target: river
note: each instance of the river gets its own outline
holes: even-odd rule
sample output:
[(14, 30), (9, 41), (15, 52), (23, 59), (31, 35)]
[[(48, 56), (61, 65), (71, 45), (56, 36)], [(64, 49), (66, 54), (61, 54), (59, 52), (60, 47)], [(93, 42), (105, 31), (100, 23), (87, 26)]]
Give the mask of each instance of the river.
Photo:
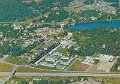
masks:
[(69, 26), (68, 29), (71, 29), (69, 30), (74, 29), (87, 28), (92, 28), (105, 27), (120, 27), (120, 22), (93, 22), (95, 23), (91, 22), (93, 23), (83, 23)]

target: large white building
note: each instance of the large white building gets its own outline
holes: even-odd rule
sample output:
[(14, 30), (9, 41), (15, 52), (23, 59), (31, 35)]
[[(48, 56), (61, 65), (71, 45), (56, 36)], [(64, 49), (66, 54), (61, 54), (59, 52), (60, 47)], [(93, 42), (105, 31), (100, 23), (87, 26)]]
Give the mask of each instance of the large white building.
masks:
[(90, 65), (94, 63), (94, 61), (93, 57), (87, 56), (86, 59), (81, 63), (85, 64)]
[(103, 62), (111, 62), (112, 61), (114, 57), (110, 55), (108, 55), (100, 54), (100, 61)]

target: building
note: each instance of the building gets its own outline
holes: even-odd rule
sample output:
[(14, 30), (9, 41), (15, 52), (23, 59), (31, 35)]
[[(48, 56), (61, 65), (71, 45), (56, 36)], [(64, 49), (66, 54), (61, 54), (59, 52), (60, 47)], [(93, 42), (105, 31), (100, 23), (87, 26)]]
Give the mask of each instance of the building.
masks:
[(63, 56), (62, 55), (61, 59), (69, 60), (70, 58), (71, 57)]
[(65, 65), (69, 65), (71, 63), (73, 63), (71, 62), (75, 59), (74, 58), (70, 58), (67, 62), (61, 61), (60, 64)]
[(59, 45), (53, 49), (48, 53), (51, 54), (57, 50), (59, 48), (60, 48), (61, 45)]
[(68, 48), (68, 49), (74, 45), (76, 43), (74, 42), (73, 42), (70, 40), (67, 41), (63, 40), (60, 42), (63, 48)]
[(110, 55), (108, 55), (100, 54), (100, 61), (103, 62), (111, 62), (112, 61), (114, 57)]
[(45, 61), (56, 62), (58, 58), (57, 56), (50, 56), (46, 58)]
[(93, 57), (87, 56), (86, 59), (81, 63), (85, 64), (90, 65), (94, 63), (94, 61)]

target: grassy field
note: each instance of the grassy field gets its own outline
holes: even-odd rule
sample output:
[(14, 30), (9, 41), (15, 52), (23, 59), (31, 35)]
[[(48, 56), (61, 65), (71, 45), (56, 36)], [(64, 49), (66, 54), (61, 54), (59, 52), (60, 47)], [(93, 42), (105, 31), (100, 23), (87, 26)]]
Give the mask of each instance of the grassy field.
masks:
[(69, 60), (69, 59), (60, 59), (64, 62), (70, 61)]
[(27, 59), (25, 58), (18, 57), (12, 56), (10, 56), (6, 58), (5, 61), (15, 64), (22, 65), (26, 65), (27, 63)]
[[(29, 79), (25, 78), (27, 79), (20, 77), (16, 77), (14, 76), (4, 84), (17, 84), (15, 82), (16, 81), (19, 82), (24, 80), (24, 81)], [(11, 80), (14, 81), (14, 82), (11, 83)], [(20, 82), (19, 84), (21, 84)]]
[(94, 60), (94, 64), (98, 65), (97, 64), (101, 61), (99, 60)]
[(35, 69), (27, 67), (18, 67), (16, 71), (19, 72), (47, 72), (47, 70)]
[(43, 44), (41, 44), (39, 45), (34, 49), (42, 48), (46, 45)]
[(9, 76), (3, 75), (1, 77), (0, 75), (0, 79), (2, 79), (7, 77)]
[(64, 48), (60, 48), (59, 47), (58, 52), (65, 54), (69, 53), (68, 52), (68, 49)]
[(55, 70), (57, 69), (53, 67), (41, 66), (43, 65), (40, 65), (36, 66), (31, 66), (33, 67), (41, 69), (50, 70)]
[(81, 71), (80, 65), (82, 61), (81, 60), (77, 60), (75, 63), (68, 68), (68, 71)]
[(108, 78), (107, 80), (107, 78), (104, 80), (105, 84), (111, 83), (109, 84), (120, 84), (120, 78)]
[(96, 79), (103, 80), (104, 82), (104, 84), (120, 84), (120, 78), (116, 78), (108, 77), (96, 77)]
[(11, 72), (13, 70), (13, 66), (11, 65), (6, 64), (2, 63), (0, 63), (0, 72)]

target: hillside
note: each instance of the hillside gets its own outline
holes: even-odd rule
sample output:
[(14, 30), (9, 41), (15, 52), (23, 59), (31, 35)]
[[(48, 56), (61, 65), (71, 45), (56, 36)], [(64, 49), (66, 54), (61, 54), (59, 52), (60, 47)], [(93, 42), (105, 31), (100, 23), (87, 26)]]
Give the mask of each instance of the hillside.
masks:
[(83, 22), (90, 22), (99, 21), (103, 21), (120, 20), (117, 18), (120, 18), (120, 10), (118, 2), (118, 0), (110, 0), (112, 1), (106, 0), (102, 1), (98, 0), (94, 1), (96, 0), (66, 0), (68, 1), (62, 0), (43, 0), (38, 3), (37, 3), (33, 1), (38, 1), (36, 0), (31, 1), (33, 2), (28, 3), (24, 3), (23, 0), (1, 0), (0, 3), (1, 3), (0, 8), (0, 22), (7, 22), (16, 21), (20, 22), (21, 21), (32, 20), (32, 22), (66, 22), (69, 24), (77, 23), (76, 24)]
[[(69, 1), (73, 1), (71, 0), (66, 1), (62, 0), (44, 0), (43, 2), (39, 3), (34, 2), (28, 3), (24, 3), (23, 0), (1, 0), (0, 3), (1, 3), (0, 8), (0, 22), (15, 21), (13, 20), (21, 21), (25, 21), (27, 19), (42, 15), (43, 14), (52, 10), (52, 8), (54, 8), (56, 6), (62, 7), (66, 6), (69, 2)], [(38, 0), (34, 0), (36, 1)]]
[(4, 22), (9, 21), (13, 21), (17, 19), (22, 18), (27, 16), (27, 17), (31, 16), (28, 14), (31, 14), (31, 10), (28, 10), (28, 5), (26, 4), (24, 4), (20, 1), (22, 0), (0, 0), (0, 22), (2, 22), (6, 21)]

